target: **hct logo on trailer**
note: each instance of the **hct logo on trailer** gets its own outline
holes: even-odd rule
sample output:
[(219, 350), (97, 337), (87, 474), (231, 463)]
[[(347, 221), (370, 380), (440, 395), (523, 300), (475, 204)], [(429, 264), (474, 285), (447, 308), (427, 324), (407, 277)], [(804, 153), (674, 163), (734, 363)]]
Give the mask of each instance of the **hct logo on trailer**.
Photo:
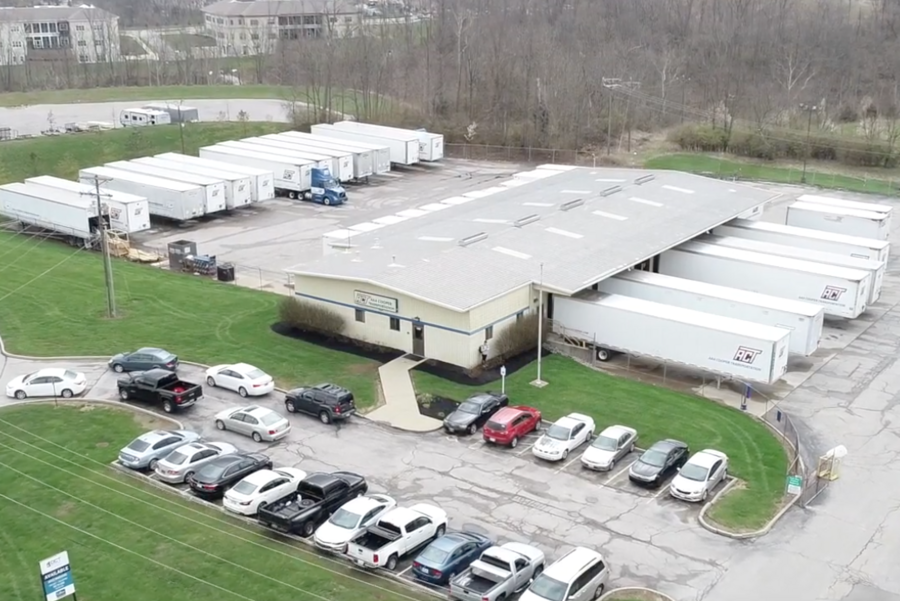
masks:
[(844, 292), (846, 292), (846, 289), (833, 286), (826, 286), (821, 296), (821, 299), (834, 302), (838, 301)]
[(754, 363), (757, 357), (762, 351), (757, 349), (753, 349), (748, 347), (740, 346), (737, 350), (734, 356), (734, 361), (736, 362), (750, 365)]

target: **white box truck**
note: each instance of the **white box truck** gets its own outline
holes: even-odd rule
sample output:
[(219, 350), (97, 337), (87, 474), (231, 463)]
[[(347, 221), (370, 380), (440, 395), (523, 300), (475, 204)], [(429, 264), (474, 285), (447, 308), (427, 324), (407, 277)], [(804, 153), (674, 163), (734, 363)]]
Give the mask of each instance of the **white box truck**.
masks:
[(175, 171), (170, 169), (150, 166), (128, 161), (116, 161), (103, 165), (110, 168), (147, 175), (200, 186), (205, 190), (205, 214), (213, 214), (226, 210), (225, 184), (221, 179)]
[(175, 153), (163, 153), (153, 157), (165, 160), (171, 160), (189, 165), (194, 165), (219, 170), (232, 171), (237, 174), (246, 175), (251, 179), (251, 199), (254, 203), (273, 199), (275, 197), (274, 176), (272, 170), (208, 159)]
[[(360, 180), (375, 174), (374, 165), (374, 149), (358, 146), (354, 146), (353, 143), (335, 139), (330, 139), (301, 132), (288, 131), (272, 135), (281, 139), (296, 140), (313, 148), (319, 148), (349, 153), (352, 157), (354, 178)], [(387, 160), (387, 166), (389, 170), (389, 150), (383, 149), (388, 153)]]
[(406, 129), (345, 120), (334, 123), (335, 127), (355, 131), (400, 136), (412, 134), (416, 136), (419, 142), (418, 157), (420, 161), (431, 162), (441, 160), (444, 155), (444, 146), (443, 135), (428, 132), (423, 129), (410, 130)]
[(817, 304), (823, 307), (827, 316), (856, 318), (866, 310), (870, 276), (868, 272), (795, 259), (786, 258), (748, 251), (694, 242), (688, 242), (659, 255), (659, 273), (708, 283)]
[(197, 166), (179, 161), (174, 161), (150, 157), (131, 160), (132, 163), (170, 170), (175, 173), (197, 175), (221, 181), (224, 186), (225, 202), (227, 210), (249, 205), (252, 201), (251, 193), (252, 187), (250, 176), (236, 173), (232, 170), (228, 171)]
[(387, 146), (390, 151), (390, 160), (392, 164), (411, 165), (419, 162), (418, 153), (418, 136), (410, 134), (395, 135), (389, 134), (376, 134), (338, 127), (330, 124), (315, 124), (310, 127), (312, 133), (317, 135), (330, 136)]
[(809, 357), (818, 348), (824, 324), (824, 309), (815, 304), (793, 300), (644, 271), (634, 270), (621, 273), (598, 283), (597, 287), (600, 292), (625, 296), (770, 326), (784, 328), (791, 332), (789, 347), (790, 353)]
[(888, 239), (890, 232), (890, 218), (889, 214), (835, 207), (814, 203), (796, 202), (788, 206), (785, 224), (790, 226), (813, 229), (847, 235), (884, 240)]
[(150, 214), (178, 221), (184, 221), (197, 218), (204, 214), (206, 203), (206, 190), (201, 186), (107, 167), (96, 167), (79, 170), (79, 180), (83, 183), (92, 184), (95, 177), (99, 177), (104, 181), (103, 186), (108, 189), (145, 197), (148, 202)]
[(777, 381), (786, 373), (790, 330), (763, 325), (620, 295), (614, 295), (588, 290), (571, 297), (553, 296), (552, 325), (557, 333), (578, 337), (594, 345), (601, 360), (610, 356), (609, 351), (626, 353), (683, 365), (741, 380), (771, 384)]
[(89, 246), (99, 224), (96, 200), (73, 192), (22, 183), (12, 183), (0, 186), (0, 214), (23, 224), (56, 232), (63, 235), (69, 243), (78, 246)]
[(736, 219), (712, 230), (715, 235), (732, 236), (800, 247), (826, 252), (841, 254), (851, 257), (885, 262), (889, 259), (890, 245), (888, 241), (856, 237), (761, 221), (751, 221)]
[(888, 215), (887, 224), (888, 229), (890, 229), (892, 212), (892, 205), (880, 203), (874, 203), (853, 201), (816, 195), (801, 195), (797, 200), (803, 202), (818, 204), (835, 207), (878, 213), (882, 213)]
[(352, 145), (352, 148), (367, 150), (372, 153), (373, 169), (375, 175), (383, 174), (389, 172), (391, 167), (391, 154), (390, 149), (387, 145), (363, 140), (351, 133), (344, 132), (335, 128), (331, 128), (331, 132), (319, 133), (314, 132), (310, 134), (298, 132), (283, 132), (282, 135), (293, 136), (301, 135), (304, 136), (312, 136), (321, 140), (333, 143), (338, 143), (346, 145)]
[(298, 142), (274, 138), (270, 136), (262, 136), (254, 138), (248, 138), (240, 141), (281, 149), (296, 153), (298, 157), (316, 161), (327, 166), (338, 181), (351, 181), (353, 177), (353, 167), (352, 158), (349, 153), (340, 153), (319, 149), (312, 149)]
[(696, 239), (697, 242), (713, 244), (783, 257), (792, 258), (865, 271), (869, 272), (871, 276), (869, 284), (868, 305), (874, 304), (879, 299), (882, 288), (886, 266), (884, 262), (849, 257), (841, 254), (823, 252), (799, 247), (745, 239), (737, 237), (704, 236)]
[[(113, 229), (128, 233), (134, 233), (150, 229), (150, 214), (148, 200), (144, 197), (134, 195), (110, 189), (101, 183), (101, 204), (104, 214), (108, 214), (109, 226)], [(52, 176), (40, 176), (26, 179), (24, 183), (49, 189), (64, 190), (80, 194), (96, 202), (96, 192), (94, 184), (85, 184)]]

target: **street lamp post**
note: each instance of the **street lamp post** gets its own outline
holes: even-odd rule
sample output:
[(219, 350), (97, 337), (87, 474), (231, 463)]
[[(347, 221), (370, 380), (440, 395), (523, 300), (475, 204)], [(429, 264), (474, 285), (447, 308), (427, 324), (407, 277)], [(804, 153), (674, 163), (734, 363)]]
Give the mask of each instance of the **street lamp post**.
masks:
[(808, 115), (808, 120), (806, 136), (806, 152), (804, 153), (801, 179), (801, 183), (806, 183), (806, 178), (807, 162), (811, 152), (810, 140), (811, 134), (811, 123), (813, 114), (817, 111), (817, 105), (810, 105), (803, 103), (799, 105), (802, 110), (806, 111)]
[(543, 262), (540, 265), (540, 282), (538, 312), (538, 328), (537, 351), (537, 378), (530, 384), (538, 388), (544, 388), (548, 383), (542, 379), (542, 349), (543, 327)]

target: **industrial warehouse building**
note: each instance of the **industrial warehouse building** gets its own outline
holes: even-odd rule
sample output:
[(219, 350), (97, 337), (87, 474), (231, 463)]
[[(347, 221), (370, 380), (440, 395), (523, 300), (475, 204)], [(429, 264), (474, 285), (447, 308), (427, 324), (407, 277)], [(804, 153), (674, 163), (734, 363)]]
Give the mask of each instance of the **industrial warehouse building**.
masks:
[(540, 293), (544, 293), (545, 314), (552, 318), (554, 295), (570, 296), (630, 267), (652, 270), (659, 254), (733, 219), (761, 214), (763, 207), (777, 196), (769, 191), (680, 172), (582, 168), (548, 165), (518, 175), (498, 186), (450, 198), (325, 235), (323, 258), (291, 269), (297, 299), (320, 304), (340, 313), (347, 322), (347, 336), (467, 368), (481, 363), (480, 346), (538, 307)]

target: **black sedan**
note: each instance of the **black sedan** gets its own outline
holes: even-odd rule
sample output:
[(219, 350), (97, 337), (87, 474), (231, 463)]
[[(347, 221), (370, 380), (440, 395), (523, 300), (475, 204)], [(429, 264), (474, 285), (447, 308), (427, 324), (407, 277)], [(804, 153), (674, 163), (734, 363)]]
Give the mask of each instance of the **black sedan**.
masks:
[(228, 489), (248, 475), (262, 469), (272, 469), (273, 464), (270, 458), (266, 455), (258, 453), (239, 453), (224, 455), (217, 458), (203, 466), (197, 473), (187, 479), (188, 484), (193, 492), (202, 498), (211, 499), (221, 498)]
[(444, 429), (449, 433), (464, 433), (473, 434), (489, 420), (500, 409), (509, 405), (509, 398), (504, 394), (484, 392), (472, 396), (458, 406), (458, 408), (444, 419)]
[(656, 443), (644, 452), (641, 456), (629, 469), (629, 479), (636, 483), (651, 486), (659, 486), (668, 476), (676, 471), (687, 462), (689, 455), (689, 448), (687, 444), (678, 440), (667, 439)]
[(108, 362), (109, 367), (118, 373), (134, 371), (148, 371), (152, 369), (166, 369), (170, 371), (176, 371), (178, 364), (178, 356), (163, 349), (152, 347), (145, 347), (132, 352), (119, 353), (111, 358)]

